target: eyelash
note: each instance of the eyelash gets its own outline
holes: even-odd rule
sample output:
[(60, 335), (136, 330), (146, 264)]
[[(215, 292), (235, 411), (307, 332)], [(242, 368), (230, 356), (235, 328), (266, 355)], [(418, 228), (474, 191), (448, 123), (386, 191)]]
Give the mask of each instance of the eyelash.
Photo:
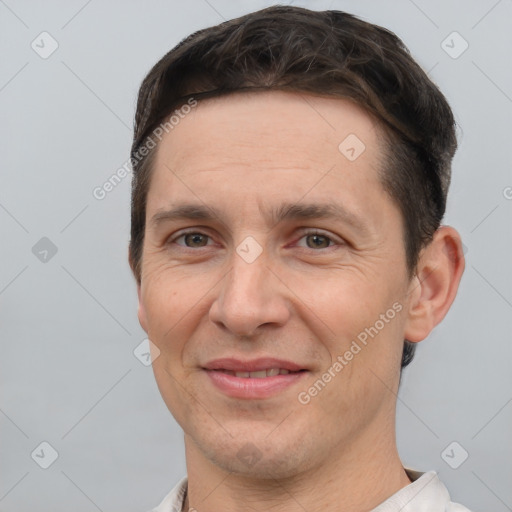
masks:
[[(331, 249), (335, 246), (339, 246), (343, 245), (343, 242), (338, 242), (331, 237), (315, 229), (303, 231), (301, 236), (299, 240), (309, 236), (317, 235), (330, 241), (330, 245), (325, 248), (319, 248), (324, 250)], [(205, 233), (195, 230), (188, 230), (181, 233), (168, 241), (167, 243), (171, 244), (184, 237), (191, 234), (197, 234), (208, 237), (209, 239), (213, 238)], [(197, 248), (189, 247), (185, 245), (176, 244), (180, 247), (185, 250), (198, 251), (196, 250), (204, 248), (208, 246), (206, 246)], [(299, 247), (302, 249), (319, 252), (319, 249), (317, 249), (306, 247)]]

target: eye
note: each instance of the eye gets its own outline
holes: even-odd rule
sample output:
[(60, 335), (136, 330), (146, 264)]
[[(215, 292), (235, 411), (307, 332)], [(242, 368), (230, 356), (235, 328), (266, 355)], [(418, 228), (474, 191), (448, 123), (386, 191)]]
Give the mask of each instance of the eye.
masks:
[[(183, 232), (177, 236), (169, 240), (168, 244), (175, 243), (179, 246), (192, 249), (196, 249), (212, 245), (208, 243), (211, 238), (210, 236), (204, 233), (196, 231), (189, 231), (187, 232)], [(326, 249), (335, 245), (342, 245), (342, 242), (335, 242), (332, 237), (316, 230), (304, 232), (298, 242), (305, 241), (305, 245), (298, 243), (299, 246), (308, 249)]]
[(335, 244), (332, 238), (323, 233), (316, 231), (310, 231), (304, 233), (300, 240), (306, 239), (306, 247), (312, 249), (326, 249)]
[[(171, 242), (177, 243), (177, 245), (184, 246), (190, 248), (198, 248), (207, 246), (208, 242), (209, 236), (205, 234), (200, 232), (191, 231), (183, 233), (170, 241)], [(182, 239), (184, 240), (184, 244), (178, 243), (177, 242)]]

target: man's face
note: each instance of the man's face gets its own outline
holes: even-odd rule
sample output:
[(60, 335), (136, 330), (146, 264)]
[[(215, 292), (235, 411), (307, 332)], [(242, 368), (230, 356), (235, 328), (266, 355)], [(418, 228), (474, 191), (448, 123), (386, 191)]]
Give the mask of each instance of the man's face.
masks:
[[(378, 180), (378, 168), (383, 157), (378, 128), (364, 112), (349, 101), (273, 91), (236, 94), (199, 103), (160, 143), (148, 193), (139, 314), (141, 324), (161, 353), (153, 362), (155, 377), (165, 403), (185, 432), (187, 449), (228, 471), (264, 476), (288, 476), (333, 459), (341, 452), (360, 454), (363, 446), (373, 448), (383, 431), (394, 435), (394, 409), (411, 283), (407, 278), (401, 214)], [(168, 212), (189, 204), (206, 215), (176, 217)], [(238, 372), (250, 370), (275, 370), (246, 377)], [(316, 210), (330, 206), (334, 214), (317, 217)], [(273, 376), (277, 368), (302, 370)]]

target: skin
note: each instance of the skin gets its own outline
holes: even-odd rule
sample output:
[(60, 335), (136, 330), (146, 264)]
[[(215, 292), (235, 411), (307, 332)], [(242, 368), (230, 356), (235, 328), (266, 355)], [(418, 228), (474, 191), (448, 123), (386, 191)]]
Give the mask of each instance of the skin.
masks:
[[(139, 322), (161, 354), (152, 362), (156, 381), (167, 406), (184, 431), (189, 488), (185, 510), (212, 511), (299, 511), (370, 510), (409, 483), (398, 454), (395, 439), (395, 413), (403, 340), (422, 341), (445, 316), (455, 296), (464, 267), (460, 235), (451, 227), (441, 226), (430, 245), (422, 251), (415, 276), (408, 280), (400, 210), (380, 184), (377, 173), (383, 154), (380, 126), (351, 101), (287, 92), (238, 93), (201, 102), (160, 142), (148, 195), (141, 282), (138, 286)], [(268, 399), (239, 399), (226, 396), (212, 385), (201, 366), (219, 357), (254, 358), (268, 356), (294, 361), (310, 372), (299, 382)], [(323, 375), (364, 329), (370, 327), (397, 302), (403, 307), (306, 406), (296, 398)], [(274, 223), (267, 214), (284, 203), (331, 203), (339, 204), (358, 217), (365, 227), (354, 227), (344, 219), (322, 218), (292, 219)], [(152, 222), (153, 216), (185, 202), (215, 208), (220, 215), (209, 220), (183, 219)], [(365, 151), (352, 162), (337, 147), (351, 133), (365, 143)], [(235, 250), (248, 235), (262, 247), (262, 254), (249, 264)], [(247, 443), (260, 459), (251, 464), (236, 455)], [(204, 236), (182, 236), (185, 229)]]

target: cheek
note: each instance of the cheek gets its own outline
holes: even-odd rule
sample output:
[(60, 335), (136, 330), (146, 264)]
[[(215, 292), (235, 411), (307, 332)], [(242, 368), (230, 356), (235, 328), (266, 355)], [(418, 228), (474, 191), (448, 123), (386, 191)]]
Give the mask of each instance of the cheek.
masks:
[(148, 274), (142, 290), (142, 296), (145, 304), (148, 327), (148, 337), (158, 348), (160, 352), (158, 357), (153, 362), (152, 366), (156, 382), (163, 400), (178, 422), (183, 427), (183, 413), (187, 408), (186, 394), (182, 388), (187, 387), (186, 382), (187, 373), (184, 367), (184, 357), (183, 353), (186, 346), (186, 342), (191, 336), (194, 329), (199, 321), (198, 312), (199, 307), (197, 290), (192, 286), (168, 272)]
[(167, 366), (177, 367), (182, 362), (182, 353), (188, 340), (196, 329), (203, 323), (208, 314), (207, 308), (211, 290), (214, 284), (208, 277), (197, 272), (193, 274), (176, 269), (160, 268), (149, 269), (148, 264), (148, 271), (144, 277), (141, 291), (141, 295), (145, 310), (148, 330), (148, 338), (159, 347)]
[(177, 318), (184, 310), (191, 309), (194, 303), (197, 302), (197, 279), (193, 279), (189, 276), (183, 276), (183, 273), (164, 264), (159, 264), (158, 262), (148, 261), (145, 270), (142, 281), (142, 294), (146, 308), (150, 325), (157, 325), (162, 322), (168, 323)]
[(142, 299), (146, 315), (149, 339), (155, 343), (162, 351), (167, 351), (177, 344), (169, 342), (176, 339), (176, 331), (180, 328), (179, 319), (185, 316), (186, 312), (191, 310), (192, 297), (188, 296), (186, 288), (180, 287), (178, 283), (174, 283), (169, 279), (165, 279), (164, 275), (149, 275), (143, 280), (142, 291)]
[(367, 283), (360, 280), (357, 283), (339, 279), (344, 285), (332, 289), (330, 294), (323, 294), (322, 300), (315, 304), (315, 311), (328, 328), (325, 332), (324, 344), (331, 356), (332, 364), (341, 356), (344, 367), (342, 372), (351, 382), (368, 379), (372, 371), (387, 381), (395, 374), (399, 365), (403, 344), (402, 336), (404, 319), (403, 314), (405, 308), (399, 290), (389, 283)]

